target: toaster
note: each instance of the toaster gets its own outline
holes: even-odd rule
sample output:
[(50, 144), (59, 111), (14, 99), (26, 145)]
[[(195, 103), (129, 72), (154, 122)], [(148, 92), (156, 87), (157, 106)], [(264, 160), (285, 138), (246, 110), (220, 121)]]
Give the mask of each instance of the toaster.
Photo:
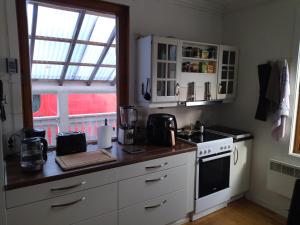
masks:
[(57, 142), (56, 151), (56, 155), (59, 156), (64, 155), (77, 153), (81, 152), (85, 152), (87, 150), (87, 146), (85, 133), (77, 132), (62, 132), (64, 133), (59, 133), (56, 140)]
[(161, 113), (157, 113), (155, 114), (151, 114), (148, 116), (147, 123), (147, 140), (150, 144), (162, 146), (174, 146), (175, 144), (175, 140), (177, 129), (177, 124), (176, 119), (174, 115)]

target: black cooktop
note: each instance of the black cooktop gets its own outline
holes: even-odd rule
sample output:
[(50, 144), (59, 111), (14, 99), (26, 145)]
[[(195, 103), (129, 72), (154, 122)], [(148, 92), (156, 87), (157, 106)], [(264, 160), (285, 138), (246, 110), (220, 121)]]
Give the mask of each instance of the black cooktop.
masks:
[(200, 143), (212, 141), (220, 139), (223, 139), (227, 137), (221, 135), (208, 132), (205, 132), (201, 134), (200, 130), (199, 132), (195, 132), (191, 134), (187, 134), (187, 132), (177, 132), (177, 137), (180, 138), (181, 138), (194, 143)]

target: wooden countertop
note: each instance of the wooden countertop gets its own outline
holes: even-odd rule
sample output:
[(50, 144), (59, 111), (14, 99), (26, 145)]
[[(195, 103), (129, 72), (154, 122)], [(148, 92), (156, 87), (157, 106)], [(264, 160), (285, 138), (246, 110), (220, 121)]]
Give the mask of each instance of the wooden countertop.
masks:
[[(146, 145), (137, 145), (127, 146), (121, 145), (114, 141), (112, 148), (108, 150), (113, 155), (118, 159), (116, 161), (67, 171), (63, 171), (57, 164), (55, 160), (56, 155), (55, 152), (48, 152), (48, 159), (44, 165), (43, 171), (33, 172), (24, 172), (21, 170), (20, 163), (18, 158), (11, 158), (6, 160), (5, 167), (5, 171), (6, 175), (5, 180), (5, 190), (10, 190), (24, 187), (43, 183), (57, 180), (103, 170), (122, 166), (168, 156), (179, 154), (192, 151), (196, 151), (197, 148), (196, 145), (191, 144), (178, 140), (177, 139), (175, 148), (170, 147), (166, 147)], [(128, 154), (121, 149), (128, 147), (141, 148), (147, 150), (141, 153), (135, 154)], [(96, 149), (98, 147), (95, 145), (91, 145), (87, 147), (90, 150)]]

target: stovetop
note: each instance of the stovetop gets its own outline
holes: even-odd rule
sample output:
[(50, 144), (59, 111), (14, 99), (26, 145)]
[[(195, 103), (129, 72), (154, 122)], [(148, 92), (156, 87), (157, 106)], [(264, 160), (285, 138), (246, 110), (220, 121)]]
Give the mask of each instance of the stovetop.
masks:
[(202, 133), (199, 131), (200, 132), (195, 132), (191, 134), (189, 134), (186, 132), (178, 132), (176, 136), (182, 139), (186, 140), (190, 142), (197, 143), (195, 144), (201, 143), (213, 141), (226, 138), (226, 137), (223, 136), (218, 134), (212, 133), (205, 131), (207, 132)]

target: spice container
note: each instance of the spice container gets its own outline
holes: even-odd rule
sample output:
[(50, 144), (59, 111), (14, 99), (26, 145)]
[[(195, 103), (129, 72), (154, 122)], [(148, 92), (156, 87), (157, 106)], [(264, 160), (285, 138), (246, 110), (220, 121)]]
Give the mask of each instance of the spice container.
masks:
[(203, 59), (208, 59), (209, 55), (209, 54), (208, 50), (202, 50), (202, 54), (201, 54)]

